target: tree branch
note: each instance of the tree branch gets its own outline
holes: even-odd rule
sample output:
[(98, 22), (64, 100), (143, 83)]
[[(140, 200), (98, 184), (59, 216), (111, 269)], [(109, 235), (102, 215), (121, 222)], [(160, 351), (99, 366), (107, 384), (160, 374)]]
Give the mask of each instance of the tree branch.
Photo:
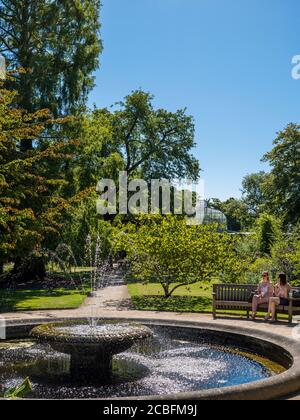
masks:
[(2, 12), (4, 11), (0, 9), (0, 16), (3, 20), (8, 21), (14, 16), (12, 15), (10, 15), (4, 12)]
[[(139, 161), (132, 165), (133, 166), (127, 169), (128, 173), (130, 173), (137, 169), (137, 168), (152, 156), (156, 151), (158, 146), (156, 146), (152, 144), (151, 149), (147, 154), (142, 157)], [(165, 133), (162, 140), (161, 140), (160, 144), (165, 141), (166, 137), (167, 137), (167, 133)]]
[(199, 278), (192, 282), (182, 283), (176, 286), (170, 291), (170, 295), (172, 295), (175, 291), (181, 287), (183, 287), (195, 284), (209, 277), (214, 273), (212, 272), (204, 276), (199, 277)]
[(131, 165), (131, 155), (130, 146), (129, 141), (130, 143), (130, 139), (138, 121), (138, 115), (136, 114), (132, 125), (129, 131), (125, 137), (125, 146), (126, 150), (127, 160), (126, 169), (128, 173)]
[(148, 159), (155, 153), (155, 150), (150, 151), (148, 154), (144, 156), (137, 162), (133, 165), (127, 170), (128, 174), (132, 173), (135, 170)]
[(12, 49), (3, 37), (0, 34), (0, 42), (2, 42), (10, 53), (14, 54), (17, 58), (18, 56), (17, 54), (16, 51), (13, 50), (15, 49)]
[(18, 43), (19, 43), (19, 40), (14, 33), (7, 30), (8, 29), (2, 28), (4, 27), (0, 25), (0, 30), (7, 34), (7, 35), (11, 37)]

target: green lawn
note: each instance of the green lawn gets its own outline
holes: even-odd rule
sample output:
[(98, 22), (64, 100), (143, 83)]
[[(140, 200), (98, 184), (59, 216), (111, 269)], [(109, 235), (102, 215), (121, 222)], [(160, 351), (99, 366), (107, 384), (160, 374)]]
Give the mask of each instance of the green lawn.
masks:
[(140, 283), (129, 283), (128, 287), (134, 307), (139, 310), (182, 312), (212, 312), (212, 284), (207, 284), (199, 283), (192, 285), (188, 288), (181, 288), (176, 290), (173, 297), (166, 299), (163, 296), (163, 289), (158, 283), (151, 283), (144, 285)]
[(86, 292), (81, 290), (66, 289), (58, 288), (59, 289), (43, 290), (0, 290), (0, 312), (31, 311), (35, 310), (68, 309), (75, 309), (81, 306), (88, 294), (88, 289)]
[[(132, 300), (133, 305), (136, 310), (156, 311), (177, 312), (183, 312), (212, 313), (212, 283), (199, 283), (192, 285), (188, 288), (181, 288), (176, 291), (173, 297), (165, 299), (162, 287), (156, 283), (143, 284), (134, 282), (129, 282), (128, 287)], [(218, 313), (226, 315), (246, 315), (246, 311), (230, 311), (223, 310)], [(287, 319), (287, 315), (279, 315), (277, 318), (285, 320)], [(266, 313), (258, 313), (258, 316), (263, 317)]]

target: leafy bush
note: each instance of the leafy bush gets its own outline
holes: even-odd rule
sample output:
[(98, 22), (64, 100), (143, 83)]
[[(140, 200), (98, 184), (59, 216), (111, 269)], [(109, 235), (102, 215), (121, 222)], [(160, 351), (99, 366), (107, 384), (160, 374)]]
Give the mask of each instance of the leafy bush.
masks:
[(186, 221), (172, 216), (165, 217), (155, 216), (154, 218), (147, 216), (141, 218), (138, 226), (129, 224), (116, 237), (116, 250), (125, 250), (133, 275), (142, 282), (156, 281), (161, 284), (166, 298), (170, 298), (178, 288), (191, 285), (201, 281), (209, 281), (217, 276), (226, 275), (236, 279), (242, 269), (235, 249), (237, 238), (224, 232), (219, 232), (216, 225), (206, 226), (202, 225), (196, 226), (188, 226)]
[(272, 248), (276, 242), (276, 241), (280, 239), (281, 235), (281, 224), (279, 220), (273, 216), (268, 214), (262, 214), (258, 220), (257, 223), (258, 239), (260, 252), (265, 255), (271, 255)]
[(267, 271), (271, 274), (271, 276), (274, 280), (278, 270), (275, 266), (274, 268), (274, 263), (271, 257), (259, 257), (261, 258), (257, 258), (251, 265), (250, 264), (248, 270), (245, 275), (245, 283), (250, 284), (257, 284), (261, 279), (262, 272)]
[(278, 268), (278, 270), (286, 273), (291, 281), (295, 281), (296, 279), (300, 279), (300, 226), (296, 226), (291, 233), (286, 234), (281, 240), (275, 243), (272, 249), (272, 256), (274, 263)]
[[(256, 256), (248, 266), (247, 272), (245, 276), (245, 281), (248, 283), (257, 282), (260, 277), (262, 271), (269, 271), (275, 282), (279, 272), (286, 272), (290, 282), (294, 282), (295, 285), (298, 284), (296, 280), (300, 278), (300, 227), (295, 227), (292, 232), (284, 234), (280, 232), (278, 221), (275, 229), (275, 236), (272, 236), (272, 240), (269, 244), (270, 249), (268, 254), (264, 254), (258, 253)], [(250, 244), (248, 244), (249, 250), (250, 248)]]

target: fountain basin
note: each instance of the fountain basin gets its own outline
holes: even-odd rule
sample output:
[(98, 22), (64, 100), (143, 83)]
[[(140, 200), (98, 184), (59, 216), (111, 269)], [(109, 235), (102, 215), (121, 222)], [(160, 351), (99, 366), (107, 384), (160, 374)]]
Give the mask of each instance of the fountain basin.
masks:
[(70, 372), (71, 376), (75, 381), (90, 382), (96, 381), (104, 383), (110, 380), (112, 373), (112, 364), (113, 356), (124, 352), (132, 347), (135, 343), (146, 339), (152, 337), (153, 333), (148, 327), (139, 324), (122, 322), (108, 321), (98, 325), (92, 326), (87, 322), (79, 322), (67, 322), (47, 324), (36, 327), (32, 330), (30, 336), (40, 342), (49, 344), (53, 350), (66, 354), (70, 356)]
[[(49, 399), (117, 399), (121, 398), (139, 400), (205, 400), (267, 400), (284, 398), (300, 390), (300, 352), (299, 341), (264, 330), (245, 327), (222, 324), (206, 321), (199, 322), (183, 320), (177, 321), (169, 319), (136, 319), (114, 318), (114, 321), (141, 323), (150, 327), (154, 333), (154, 337), (134, 347), (124, 354), (116, 356), (113, 363), (113, 382), (106, 384), (81, 385), (81, 380), (77, 383), (69, 380), (69, 356), (49, 350), (49, 345), (37, 343), (29, 339), (29, 332), (36, 326), (50, 321), (40, 318), (27, 321), (7, 321), (7, 341), (0, 345), (0, 393), (21, 383), (25, 377), (30, 377), (34, 390), (26, 398)], [(202, 353), (202, 344), (208, 345), (210, 351), (214, 351), (215, 346), (220, 350), (224, 349), (225, 362), (228, 354), (227, 349), (236, 349), (246, 353), (246, 366), (240, 370), (239, 360), (244, 354), (237, 354), (237, 364), (235, 354), (230, 364), (229, 375), (236, 371), (238, 377), (231, 378), (221, 369), (222, 374), (228, 382), (216, 385), (206, 378), (210, 366), (206, 364), (206, 350)], [(278, 364), (283, 367), (283, 373), (277, 373), (248, 381), (248, 374), (254, 363), (247, 361), (248, 353), (266, 358), (272, 363)], [(192, 347), (196, 346), (200, 352), (193, 354), (186, 351), (186, 344), (178, 344), (178, 340), (191, 343)], [(197, 381), (197, 374), (204, 375), (203, 381)], [(137, 362), (147, 369), (141, 372)], [(220, 352), (221, 359), (217, 356), (218, 363), (224, 359)], [(161, 338), (157, 347), (157, 334)], [(17, 340), (17, 348), (13, 349), (15, 345), (13, 340)], [(74, 323), (80, 323), (78, 319), (73, 318)], [(25, 340), (26, 349), (23, 342), (19, 344), (19, 340)], [(188, 361), (190, 353), (193, 359)], [(255, 358), (254, 367), (257, 367)]]

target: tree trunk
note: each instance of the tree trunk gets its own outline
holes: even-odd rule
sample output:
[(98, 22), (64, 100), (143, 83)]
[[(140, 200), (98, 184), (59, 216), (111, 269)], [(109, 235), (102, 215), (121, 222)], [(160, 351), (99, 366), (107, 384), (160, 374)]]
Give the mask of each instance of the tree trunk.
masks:
[(169, 289), (169, 285), (166, 285), (162, 284), (162, 286), (164, 290), (165, 298), (167, 299), (171, 297), (171, 295)]
[(15, 262), (14, 268), (12, 274), (15, 280), (19, 283), (34, 281), (41, 281), (45, 279), (46, 275), (46, 266), (45, 261), (43, 256), (32, 255), (25, 258), (18, 257)]

